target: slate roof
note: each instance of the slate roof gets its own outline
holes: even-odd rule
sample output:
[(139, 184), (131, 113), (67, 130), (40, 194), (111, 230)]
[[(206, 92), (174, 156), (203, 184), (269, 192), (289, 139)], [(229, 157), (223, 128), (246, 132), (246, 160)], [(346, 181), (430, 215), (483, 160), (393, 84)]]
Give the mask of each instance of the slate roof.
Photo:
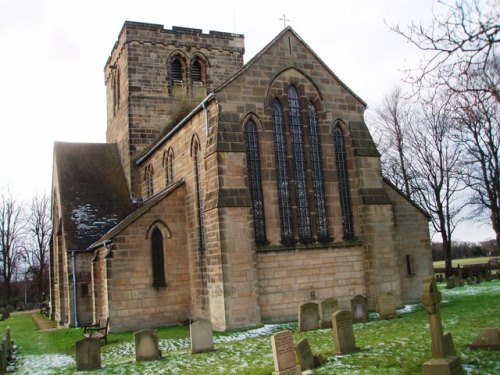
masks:
[(73, 250), (82, 250), (86, 248), (126, 217), (133, 210), (127, 184), (122, 168), (116, 144), (94, 143), (77, 143), (55, 142), (54, 147), (54, 165), (61, 203), (62, 221), (64, 229), (66, 248)]

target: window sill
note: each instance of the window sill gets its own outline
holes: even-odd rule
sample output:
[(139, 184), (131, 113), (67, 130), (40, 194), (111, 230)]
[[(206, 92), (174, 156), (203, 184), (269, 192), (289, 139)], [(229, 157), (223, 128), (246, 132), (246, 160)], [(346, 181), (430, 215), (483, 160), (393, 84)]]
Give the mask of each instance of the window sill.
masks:
[(299, 243), (294, 244), (290, 245), (274, 245), (269, 244), (263, 245), (259, 245), (257, 244), (255, 248), (257, 253), (264, 252), (294, 251), (324, 249), (335, 249), (351, 247), (360, 246), (362, 245), (362, 241), (356, 239), (354, 240), (347, 240), (339, 242), (316, 242), (307, 244)]

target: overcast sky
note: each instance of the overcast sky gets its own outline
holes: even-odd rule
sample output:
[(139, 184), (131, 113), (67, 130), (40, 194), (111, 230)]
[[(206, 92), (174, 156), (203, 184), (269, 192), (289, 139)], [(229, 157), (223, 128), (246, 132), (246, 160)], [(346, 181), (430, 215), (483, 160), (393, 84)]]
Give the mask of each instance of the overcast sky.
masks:
[[(54, 141), (105, 142), (106, 106), (103, 68), (125, 20), (162, 24), (166, 28), (181, 26), (244, 34), (246, 47), (245, 62), (251, 58), (283, 29), (283, 13), (288, 23), (339, 77), (372, 108), (377, 106), (385, 94), (400, 83), (403, 69), (408, 65), (415, 66), (421, 57), (421, 53), (390, 30), (387, 25), (408, 25), (411, 21), (430, 20), (434, 0), (354, 0), (304, 1), (258, 0), (242, 2), (237, 1), (157, 0), (0, 0), (0, 116), (1, 136), (0, 159), (0, 187), (9, 186), (15, 196), (27, 201), (34, 193), (50, 192), (52, 169), (52, 150)], [(460, 227), (456, 234), (457, 239), (476, 241), (494, 237), (488, 226), (469, 225)]]

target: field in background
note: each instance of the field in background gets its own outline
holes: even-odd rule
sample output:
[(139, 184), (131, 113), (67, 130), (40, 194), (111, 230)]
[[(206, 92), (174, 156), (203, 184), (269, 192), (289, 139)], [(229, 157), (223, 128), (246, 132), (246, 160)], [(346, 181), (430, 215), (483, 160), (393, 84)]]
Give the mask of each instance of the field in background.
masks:
[[(453, 259), (452, 262), (452, 266), (457, 267), (459, 263), (461, 266), (471, 264), (478, 264), (487, 263), (489, 259), (496, 258), (496, 256), (491, 256), (493, 257), (477, 257), (473, 258)], [(434, 261), (433, 264), (434, 268), (441, 268), (445, 267), (445, 262), (443, 261)]]

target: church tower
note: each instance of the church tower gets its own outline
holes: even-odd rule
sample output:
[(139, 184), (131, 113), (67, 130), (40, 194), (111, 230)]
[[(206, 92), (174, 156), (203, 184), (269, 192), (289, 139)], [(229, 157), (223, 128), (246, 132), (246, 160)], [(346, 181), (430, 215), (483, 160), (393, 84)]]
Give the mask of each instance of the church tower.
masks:
[(212, 31), (205, 35), (200, 29), (174, 27), (170, 30), (164, 29), (162, 25), (131, 22), (126, 20), (104, 69), (107, 98), (107, 122), (106, 143), (117, 143), (126, 179), (133, 199), (141, 197), (139, 170), (135, 166), (135, 160), (155, 141), (165, 134), (185, 116), (213, 90), (243, 67), (244, 35)]

